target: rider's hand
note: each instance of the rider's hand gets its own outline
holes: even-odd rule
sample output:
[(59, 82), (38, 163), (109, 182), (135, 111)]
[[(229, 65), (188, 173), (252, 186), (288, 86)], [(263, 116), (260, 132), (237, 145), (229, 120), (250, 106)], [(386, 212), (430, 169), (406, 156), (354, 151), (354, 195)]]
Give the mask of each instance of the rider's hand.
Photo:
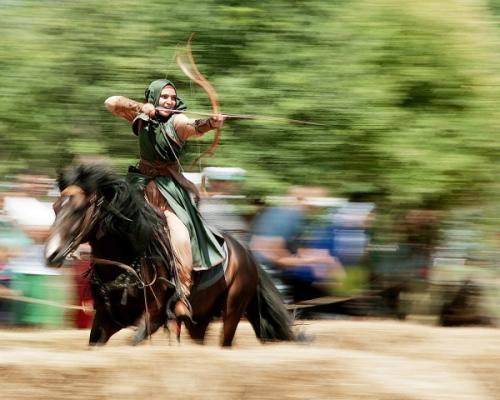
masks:
[(211, 128), (214, 129), (222, 127), (224, 121), (224, 117), (222, 114), (218, 113), (209, 118), (209, 123)]
[(155, 117), (156, 111), (154, 105), (150, 103), (145, 103), (141, 108), (141, 112), (147, 115), (151, 118)]

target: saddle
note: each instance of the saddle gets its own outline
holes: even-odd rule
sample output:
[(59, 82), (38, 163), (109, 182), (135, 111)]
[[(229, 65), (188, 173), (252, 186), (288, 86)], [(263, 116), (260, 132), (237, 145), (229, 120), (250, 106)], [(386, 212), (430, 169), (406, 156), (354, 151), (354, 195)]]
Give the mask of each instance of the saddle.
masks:
[(193, 284), (191, 291), (193, 293), (204, 290), (210, 287), (223, 278), (225, 273), (225, 262), (206, 270), (200, 270), (192, 272)]

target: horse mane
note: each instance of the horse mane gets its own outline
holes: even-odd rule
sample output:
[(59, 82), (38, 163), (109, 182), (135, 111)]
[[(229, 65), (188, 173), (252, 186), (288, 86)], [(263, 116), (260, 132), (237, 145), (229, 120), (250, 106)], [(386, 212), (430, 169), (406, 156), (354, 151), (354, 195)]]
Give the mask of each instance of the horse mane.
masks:
[[(145, 201), (142, 191), (132, 185), (123, 177), (118, 175), (108, 166), (100, 164), (81, 164), (60, 174), (58, 180), (58, 186), (61, 191), (71, 185), (76, 185), (83, 189), (87, 196), (94, 194), (103, 201), (99, 217), (100, 228), (105, 234), (116, 235), (127, 238), (138, 255), (142, 254), (159, 255), (167, 256), (170, 261), (175, 258), (170, 243), (169, 232), (166, 222), (159, 213)], [(158, 243), (159, 238), (165, 238), (162, 244)]]

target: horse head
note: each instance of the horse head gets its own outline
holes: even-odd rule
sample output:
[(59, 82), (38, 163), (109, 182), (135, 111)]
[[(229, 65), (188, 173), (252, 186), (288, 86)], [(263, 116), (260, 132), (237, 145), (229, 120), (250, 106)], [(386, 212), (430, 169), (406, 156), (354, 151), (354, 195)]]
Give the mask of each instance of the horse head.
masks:
[(75, 251), (78, 246), (88, 240), (87, 236), (95, 227), (102, 201), (95, 192), (91, 194), (86, 193), (84, 189), (76, 184), (72, 184), (64, 188), (61, 192), (60, 196), (54, 203), (53, 208), (56, 216), (47, 239), (44, 253), (46, 264), (51, 267), (60, 267), (68, 255)]
[[(58, 182), (61, 193), (53, 206), (56, 216), (46, 243), (45, 256), (47, 265), (55, 267), (61, 266), (65, 258), (82, 243), (90, 242), (94, 252), (98, 246), (98, 258), (119, 256), (119, 261), (123, 262), (145, 254), (159, 232), (168, 236), (164, 221), (160, 218), (159, 214), (146, 203), (142, 193), (128, 183), (126, 179), (118, 175), (108, 166), (96, 164), (83, 164), (68, 170), (60, 176)], [(105, 249), (98, 245), (99, 240), (107, 243)], [(114, 245), (109, 245), (111, 237)], [(111, 247), (121, 248), (115, 251)]]

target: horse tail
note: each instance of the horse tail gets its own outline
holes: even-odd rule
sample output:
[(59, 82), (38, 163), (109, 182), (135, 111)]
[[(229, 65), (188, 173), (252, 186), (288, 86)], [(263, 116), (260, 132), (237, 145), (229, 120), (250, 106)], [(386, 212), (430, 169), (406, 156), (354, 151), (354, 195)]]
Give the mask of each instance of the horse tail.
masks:
[(257, 337), (262, 341), (270, 341), (274, 340), (289, 341), (299, 340), (295, 335), (292, 329), (293, 323), (293, 318), (285, 306), (282, 297), (269, 276), (260, 266), (257, 266), (259, 278), (257, 289), (255, 294), (251, 300), (247, 309), (247, 318), (252, 326)]

